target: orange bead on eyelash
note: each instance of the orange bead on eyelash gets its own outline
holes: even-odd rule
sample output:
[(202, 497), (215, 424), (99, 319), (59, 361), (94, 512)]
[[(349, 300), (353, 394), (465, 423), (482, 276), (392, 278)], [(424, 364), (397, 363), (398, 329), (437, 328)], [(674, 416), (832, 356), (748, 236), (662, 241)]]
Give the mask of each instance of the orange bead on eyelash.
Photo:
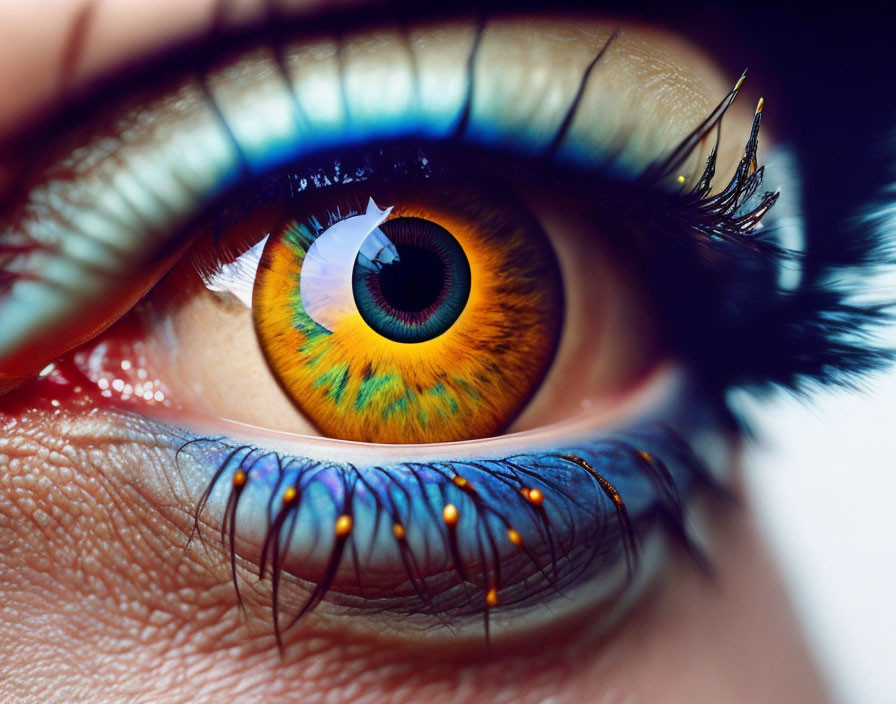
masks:
[[(382, 230), (398, 252), (354, 275), (355, 309), (323, 327), (311, 317), (302, 300), (300, 283), (307, 252), (319, 234), (303, 223), (291, 220), (269, 239), (258, 269), (253, 300), (256, 331), (269, 364), (298, 407), (326, 435), (337, 438), (384, 443), (426, 443), (487, 437), (505, 430), (537, 387), (554, 356), (563, 314), (562, 287), (555, 257), (537, 223), (519, 203), (467, 191), (439, 199), (385, 193), (376, 199), (394, 206), (383, 213)], [(412, 267), (432, 267), (428, 281)]]

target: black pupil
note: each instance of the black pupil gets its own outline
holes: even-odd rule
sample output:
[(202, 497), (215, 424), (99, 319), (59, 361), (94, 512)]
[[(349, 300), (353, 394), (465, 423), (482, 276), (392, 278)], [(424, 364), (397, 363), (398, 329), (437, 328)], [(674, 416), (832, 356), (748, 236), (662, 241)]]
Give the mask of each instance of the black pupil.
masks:
[(396, 248), (399, 256), (399, 262), (384, 266), (379, 275), (379, 288), (386, 302), (396, 310), (413, 313), (425, 310), (437, 301), (444, 287), (444, 263), (437, 253), (413, 244), (397, 244)]

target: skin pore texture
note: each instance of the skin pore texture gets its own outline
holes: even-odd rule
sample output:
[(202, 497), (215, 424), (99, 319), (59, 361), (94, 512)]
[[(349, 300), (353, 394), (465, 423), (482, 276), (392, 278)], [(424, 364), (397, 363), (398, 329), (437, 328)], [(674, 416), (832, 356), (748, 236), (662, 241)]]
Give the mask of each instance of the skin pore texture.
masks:
[(340, 636), (316, 613), (300, 627), (287, 632), (285, 654), (279, 657), (269, 629), (265, 581), (246, 593), (247, 618), (240, 614), (226, 564), (212, 540), (206, 552), (196, 540), (184, 551), (191, 515), (169, 518), (147, 503), (145, 485), (128, 468), (143, 467), (143, 477), (172, 460), (148, 438), (135, 442), (88, 438), (66, 443), (59, 421), (37, 415), (3, 431), (17, 439), (4, 449), (2, 585), (2, 699), (16, 701), (215, 701), (217, 696), (234, 701), (520, 701), (524, 702), (637, 701), (779, 701), (783, 691), (791, 701), (823, 702), (784, 593), (745, 509), (711, 517), (715, 580), (707, 580), (684, 559), (674, 561), (631, 615), (604, 636), (590, 632), (587, 625), (488, 656), (481, 652), (421, 651), (420, 647), (383, 646), (375, 636)]
[[(749, 507), (714, 504), (707, 506), (707, 534), (716, 573), (708, 580), (678, 551), (635, 608), (607, 633), (586, 622), (559, 625), (535, 641), (524, 638), (489, 651), (467, 645), (428, 649), (368, 632), (343, 632), (329, 613), (315, 613), (284, 635), (284, 653), (278, 653), (269, 623), (270, 582), (251, 579), (249, 562), (237, 565), (246, 585), (242, 612), (234, 592), (226, 554), (215, 540), (187, 542), (193, 518), (191, 505), (174, 487), (157, 487), (173, 466), (173, 451), (156, 440), (149, 425), (105, 410), (6, 407), (0, 396), (0, 701), (329, 702), (583, 702), (821, 702), (825, 700), (775, 569), (757, 535)], [(53, 13), (23, 1), (3, 4), (0, 14), (5, 39), (0, 45), (0, 87), (8, 98), (0, 103), (0, 137), (14, 131), (59, 95), (59, 66), (70, 24), (84, 9), (83, 3), (57, 0)], [(108, 0), (95, 4), (82, 52), (66, 80), (75, 90), (118, 65), (199, 31), (212, 17), (213, 0), (167, 0), (136, 5), (128, 0)], [(231, 19), (235, 25), (256, 19), (261, 3), (235, 3)], [(753, 109), (749, 105), (731, 116), (738, 135)], [(0, 188), (16, 166), (0, 164)], [(706, 88), (710, 96), (728, 90), (721, 81)], [(694, 110), (703, 117), (709, 103)]]

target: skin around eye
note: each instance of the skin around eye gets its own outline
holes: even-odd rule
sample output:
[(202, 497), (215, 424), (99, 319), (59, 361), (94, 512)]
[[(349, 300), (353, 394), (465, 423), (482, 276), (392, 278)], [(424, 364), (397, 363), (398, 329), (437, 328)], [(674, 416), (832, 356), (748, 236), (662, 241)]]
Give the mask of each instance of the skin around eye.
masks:
[[(428, 616), (483, 614), (487, 640), (497, 605), (510, 623), (530, 620), (514, 616), (540, 588), (575, 589), (598, 601), (621, 604), (641, 576), (653, 574), (634, 546), (655, 541), (664, 524), (690, 546), (682, 508), (698, 488), (716, 483), (705, 457), (684, 451), (699, 426), (714, 434), (724, 419), (719, 409), (694, 398), (691, 414), (675, 410), (691, 393), (673, 394), (608, 428), (600, 420), (647, 379), (678, 375), (649, 371), (654, 355), (652, 327), (642, 297), (615, 256), (601, 257), (599, 223), (580, 197), (567, 192), (563, 208), (584, 224), (543, 237), (539, 215), (559, 210), (549, 191), (532, 179), (517, 201), (470, 186), (457, 191), (436, 158), (417, 157), (446, 181), (421, 182), (405, 194), (388, 180), (374, 190), (376, 169), (333, 167), (342, 186), (357, 181), (364, 217), (340, 200), (302, 213), (307, 179), (288, 175), (291, 214), (258, 233), (240, 233), (252, 252), (265, 240), (251, 285), (251, 326), (240, 340), (227, 320), (214, 331), (182, 324), (181, 303), (194, 292), (175, 275), (170, 303), (154, 295), (141, 306), (137, 336), (101, 337), (71, 359), (84, 393), (139, 402), (137, 408), (195, 412), (183, 397), (207, 398), (208, 390), (221, 389), (241, 420), (271, 428), (270, 403), (283, 400), (283, 392), (258, 393), (279, 384), (316, 427), (334, 438), (412, 443), (466, 440), (498, 434), (517, 417), (535, 430), (546, 421), (523, 407), (529, 396), (548, 418), (586, 420), (536, 443), (495, 456), (480, 448), (419, 464), (407, 455), (364, 467), (348, 460), (232, 446), (218, 438), (208, 452), (202, 436), (170, 434), (180, 476), (188, 482), (196, 530), (207, 508), (229, 538), (234, 586), (237, 546), (278, 584), (285, 570), (315, 585), (293, 623), (337, 592), (350, 554), (361, 600), (372, 587), (369, 577), (396, 568), (387, 553), (397, 549), (407, 578)], [(101, 159), (72, 184), (80, 204), (65, 215), (75, 230), (105, 217), (110, 204), (134, 203), (128, 235), (137, 249), (198, 213), (220, 189), (273, 173), (286, 160), (305, 162), (325, 148), (341, 152), (385, 139), (426, 139), (470, 150), (510, 149), (531, 162), (533, 152), (571, 167), (598, 161), (612, 183), (635, 186), (671, 148), (658, 146), (673, 126), (686, 136), (689, 110), (678, 111), (682, 122), (657, 121), (657, 111), (672, 105), (641, 89), (634, 95), (591, 70), (605, 59), (611, 76), (633, 74), (649, 49), (641, 40), (596, 24), (583, 35), (580, 27), (558, 21), (544, 40), (538, 22), (493, 20), (483, 24), (414, 29), (401, 49), (390, 32), (349, 37), (336, 47), (328, 40), (285, 46), (281, 64), (266, 49), (243, 54), (154, 102), (119, 134), (115, 159)], [(471, 279), (453, 323), (425, 340), (399, 341), (378, 333), (359, 312), (375, 310), (355, 289), (354, 266), (384, 267), (402, 254), (385, 232), (401, 218), (438, 224), (455, 243)], [(563, 73), (540, 88), (545, 95), (565, 84), (566, 107), (554, 100), (529, 101), (532, 84), (516, 79), (519, 102), (499, 89), (489, 87), (493, 73), (503, 71), (499, 50), (516, 36), (537, 48), (569, 40), (565, 52), (545, 52)], [(373, 218), (382, 247), (361, 259), (367, 240), (360, 237), (347, 252), (352, 275), (305, 290), (307, 268), (327, 276), (314, 257), (333, 229), (348, 232), (362, 217)], [(274, 373), (266, 384), (244, 391), (234, 386), (254, 373), (236, 364), (228, 381), (207, 375), (238, 350), (264, 355)], [(696, 139), (675, 164), (678, 176), (663, 175), (658, 194), (698, 179), (695, 168), (712, 147)], [(178, 328), (205, 334), (200, 350), (218, 335), (214, 364), (197, 363), (178, 337)], [(609, 98), (620, 109), (634, 101), (639, 106), (626, 125), (609, 116), (597, 124), (576, 122), (582, 109), (599, 116)], [(103, 173), (115, 184), (95, 214), (87, 212), (83, 196)], [(598, 526), (614, 525), (617, 532), (582, 538), (589, 514), (568, 520), (589, 490), (590, 519)], [(576, 323), (558, 343), (558, 379), (550, 371), (566, 298), (576, 301), (568, 316)], [(260, 224), (237, 202), (228, 211), (233, 230)], [(737, 173), (749, 177), (759, 111)], [(364, 384), (383, 376), (402, 380), (398, 393), (378, 386), (373, 397)], [(434, 608), (429, 595), (461, 589), (465, 597)], [(717, 154), (713, 149), (697, 187), (705, 197)], [(311, 175), (322, 200), (331, 196), (331, 176)], [(334, 525), (331, 543), (315, 539), (310, 545), (296, 537), (324, 531)], [(280, 643), (279, 592), (275, 586), (272, 605), (275, 635)], [(392, 522), (394, 543), (379, 536), (384, 517)], [(413, 71), (404, 50), (416, 47), (421, 71)], [(599, 270), (602, 299), (586, 297)], [(64, 266), (45, 270), (71, 288)], [(617, 330), (595, 326), (597, 307), (604, 322), (622, 323)], [(224, 403), (206, 409), (215, 417), (229, 415)], [(246, 419), (247, 400), (266, 414)], [(172, 380), (193, 359), (188, 379)], [(392, 86), (387, 97), (370, 89), (379, 84)], [(469, 60), (460, 63), (454, 50), (465, 46)], [(442, 88), (440, 101), (431, 96), (434, 78)], [(674, 424), (667, 429), (658, 410), (671, 414)], [(139, 194), (145, 176), (152, 175), (152, 187)], [(392, 201), (396, 216), (375, 206)], [(379, 152), (379, 162), (390, 163), (392, 152)], [(219, 221), (213, 228), (213, 242), (223, 235)], [(188, 481), (180, 460), (192, 460)], [(127, 143), (135, 158), (121, 161)], [(86, 258), (76, 246), (69, 261)], [(359, 556), (367, 539), (369, 563)], [(523, 552), (498, 548), (508, 541)]]
[[(252, 549), (264, 548), (268, 515), (314, 522), (320, 531), (319, 553), (305, 539), (281, 546), (282, 621), (295, 614), (322, 573), (296, 567), (303, 549), (311, 549), (309, 566), (325, 568), (340, 540), (361, 538), (376, 500), (347, 505), (344, 494), (327, 492), (306, 514), (290, 514), (293, 486), (304, 490), (300, 465), (313, 459), (317, 493), (326, 482), (345, 478), (333, 468), (352, 458), (360, 470), (392, 468), (378, 449), (365, 457), (310, 441), (231, 424), (181, 418), (195, 433), (120, 408), (137, 397), (152, 411), (188, 392), (207, 403), (214, 392), (201, 369), (172, 386), (152, 374), (147, 348), (171, 342), (171, 326), (159, 325), (157, 343), (125, 330), (132, 318), (93, 347), (65, 384), (52, 372), (41, 386), (5, 397), (0, 416), (1, 489), (13, 500), (3, 503), (0, 522), (13, 547), (0, 557), (3, 631), (16, 648), (6, 662), (32, 663), (26, 676), (14, 671), (0, 678), (0, 694), (21, 701), (23, 691), (44, 702), (101, 691), (108, 700), (150, 697), (198, 701), (221, 694), (275, 701), (357, 698), (448, 701), (464, 698), (577, 701), (627, 691), (646, 699), (700, 701), (725, 690), (734, 699), (774, 701), (782, 691), (799, 688), (806, 701), (822, 701), (776, 583), (760, 579), (771, 571), (741, 517), (723, 522), (713, 507), (708, 525), (719, 559), (717, 588), (700, 581), (691, 566), (676, 562), (638, 611), (609, 636), (594, 625), (593, 610), (574, 611), (574, 618), (549, 619), (538, 645), (525, 638), (509, 639), (490, 655), (460, 639), (426, 651), (419, 645), (432, 630), (425, 624), (406, 647), (388, 637), (393, 627), (409, 623), (403, 615), (385, 618), (367, 633), (344, 634), (347, 603), (309, 613), (299, 628), (285, 629), (279, 655), (271, 631), (272, 578), (253, 580)], [(590, 327), (577, 324), (578, 334), (562, 340), (544, 386), (565, 373), (567, 393), (537, 395), (517, 421), (521, 431), (568, 418), (583, 402), (618, 383), (620, 364), (648, 349), (643, 332), (651, 326), (638, 290), (610, 251), (594, 253), (593, 232), (559, 203), (532, 201), (566, 277), (580, 282), (583, 295), (606, 301), (607, 330), (618, 330), (619, 348), (578, 376), (595, 343), (580, 344)], [(595, 467), (623, 497), (638, 525), (661, 520), (660, 508), (670, 508), (668, 486), (656, 458), (672, 449), (638, 427), (599, 448), (588, 432), (543, 444), (578, 474)], [(431, 464), (431, 487), (446, 491), (433, 527), (456, 528), (466, 566), (476, 566), (469, 521), (477, 513), (474, 487), (486, 495), (497, 472), (491, 446), (458, 453), (484, 466), (457, 470), (458, 455), (418, 455)], [(546, 506), (562, 540), (570, 541), (559, 514), (565, 506), (527, 486), (528, 493), (514, 492), (513, 532), (499, 520), (491, 525), (503, 539), (500, 555), (538, 541), (538, 524), (521, 522), (531, 507)], [(499, 610), (525, 592), (525, 582), (504, 571), (497, 587), (477, 583), (475, 629), (481, 646), (482, 608)], [(621, 532), (612, 492), (590, 483), (607, 536)], [(204, 300), (194, 311), (197, 326), (213, 317), (230, 326), (240, 303)], [(346, 542), (345, 561), (332, 586), (344, 596), (366, 586), (353, 581), (351, 544)], [(228, 520), (238, 529), (236, 550), (206, 538)], [(619, 430), (621, 416), (638, 416), (627, 404), (612, 403), (616, 413), (588, 420)], [(168, 292), (183, 312), (208, 292), (198, 287)], [(686, 463), (671, 465), (676, 488), (686, 491), (699, 477)], [(242, 352), (233, 340), (207, 359), (220, 368)], [(388, 549), (423, 523), (405, 519), (406, 534), (385, 523)], [(226, 470), (200, 513), (196, 505), (214, 469)], [(537, 444), (527, 444), (524, 462), (555, 470), (554, 459), (536, 456)], [(651, 394), (639, 409), (683, 420)], [(616, 559), (607, 563), (624, 570), (624, 551), (615, 537), (604, 543)], [(565, 512), (577, 535), (594, 527), (581, 513)], [(389, 553), (374, 539), (366, 556), (383, 566)], [(567, 312), (566, 320), (591, 321), (596, 312), (586, 306)], [(84, 389), (92, 383), (118, 401), (108, 407)], [(777, 663), (789, 662), (785, 678), (767, 662), (771, 642)], [(283, 484), (265, 483), (278, 472), (278, 461), (290, 464)], [(228, 559), (240, 580), (242, 602), (235, 596)], [(575, 256), (577, 243), (590, 243), (593, 257)], [(232, 501), (242, 470), (247, 493)], [(680, 432), (707, 430), (705, 416)], [(206, 539), (185, 541), (198, 525)], [(260, 364), (257, 388), (271, 375)], [(539, 564), (550, 565), (550, 555), (538, 554)], [(57, 678), (66, 663), (66, 682)]]

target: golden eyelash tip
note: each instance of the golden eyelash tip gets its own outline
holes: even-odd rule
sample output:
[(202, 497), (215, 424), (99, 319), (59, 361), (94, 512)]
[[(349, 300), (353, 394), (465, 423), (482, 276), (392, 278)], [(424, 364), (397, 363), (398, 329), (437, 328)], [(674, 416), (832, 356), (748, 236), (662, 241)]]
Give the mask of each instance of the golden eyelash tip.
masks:
[(624, 506), (621, 496), (618, 492), (613, 486), (608, 483), (605, 484), (611, 499), (615, 505), (620, 506)]
[(247, 479), (247, 475), (245, 471), (241, 470), (237, 470), (234, 474), (232, 480), (233, 487), (238, 488), (242, 488), (246, 483)]
[(760, 96), (756, 109), (756, 115), (758, 115), (762, 113), (764, 106), (764, 98)]
[(736, 83), (734, 88), (734, 92), (739, 91), (746, 78), (747, 74), (747, 70), (744, 70), (741, 76)]
[(335, 524), (335, 534), (337, 538), (345, 538), (351, 532), (353, 525), (352, 517), (346, 514), (344, 514), (339, 516)]
[(524, 489), (523, 494), (531, 503), (537, 506), (542, 506), (544, 499), (544, 495), (540, 490), (536, 488), (530, 489)]
[(497, 606), (499, 602), (498, 593), (497, 589), (495, 587), (491, 587), (488, 591), (486, 595), (486, 602), (489, 607), (493, 607)]
[(512, 544), (518, 547), (522, 547), (522, 539), (520, 534), (516, 530), (512, 528), (508, 528), (507, 533), (508, 538)]
[(295, 502), (298, 497), (298, 489), (294, 486), (290, 486), (284, 491), (283, 498), (283, 504), (287, 505)]
[(398, 540), (404, 540), (406, 536), (406, 532), (404, 526), (400, 523), (394, 523), (392, 529), (394, 537)]
[(473, 487), (472, 486), (467, 479), (459, 475), (455, 475), (452, 479), (453, 483), (460, 488), (463, 489), (472, 491)]
[(648, 462), (653, 462), (654, 458), (651, 454), (647, 452), (642, 450), (638, 450), (637, 453), (641, 458)]
[(684, 184), (686, 180), (686, 177), (683, 175), (679, 175), (677, 178), (677, 182), (680, 184)]
[(450, 527), (454, 527), (458, 524), (459, 518), (459, 512), (454, 504), (447, 504), (443, 509), (443, 520), (446, 525)]

